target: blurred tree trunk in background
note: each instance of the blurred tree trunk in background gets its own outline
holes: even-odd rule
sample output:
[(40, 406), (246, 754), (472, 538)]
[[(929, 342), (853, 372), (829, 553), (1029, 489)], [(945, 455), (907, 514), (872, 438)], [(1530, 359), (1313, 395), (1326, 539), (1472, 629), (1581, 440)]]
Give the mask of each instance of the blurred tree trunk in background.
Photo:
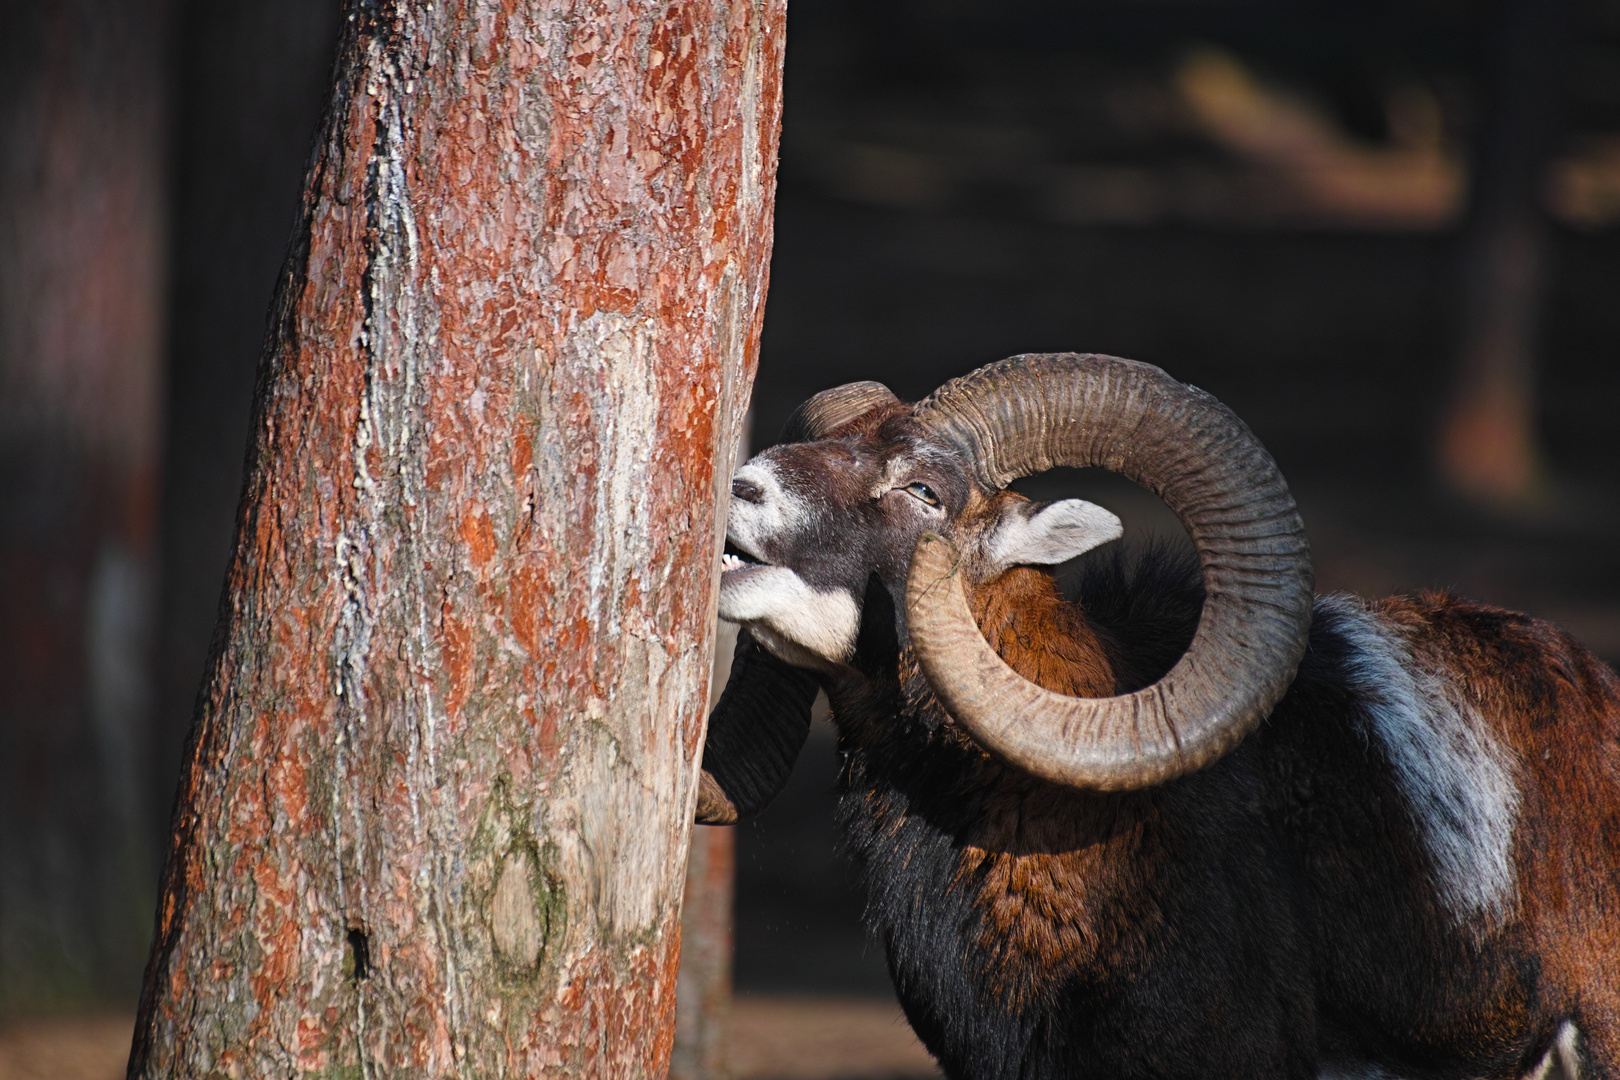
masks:
[[(690, 844), (682, 917), (682, 951), (678, 977), (676, 1033), (669, 1074), (670, 1080), (720, 1080), (726, 1076), (732, 982), (733, 916), (735, 888), (735, 827), (728, 826), (694, 828)], [(734, 626), (729, 634), (721, 633), (721, 649), (728, 638), (734, 649), (736, 635)]]
[(686, 0), (650, 7), (611, 0), (376, 5), (355, 0), (344, 23), (334, 87), (256, 389), (247, 480), (220, 626), (186, 757), (130, 1075), (267, 1074), (617, 1076), (661, 1074), (672, 1043), (680, 894), (708, 685), (720, 537), (716, 525), (755, 363), (770, 248), (784, 5)]
[(149, 934), (151, 883), (145, 761), (161, 351), (163, 338), (168, 8), (164, 0), (75, 0), (27, 4), (13, 0), (0, 9), (0, 796), (0, 1011), (53, 1009), (133, 997)]
[(1569, 53), (1567, 0), (1504, 0), (1487, 71), (1486, 117), (1474, 153), (1470, 214), (1463, 235), (1459, 351), (1440, 431), (1438, 465), (1442, 482), (1459, 494), (1490, 509), (1532, 509), (1545, 499), (1547, 478), (1537, 433), (1536, 356), (1539, 318), (1549, 271), (1549, 228), (1544, 203), (1548, 166), (1563, 142)]
[(158, 843), (167, 837), (181, 754), (215, 626), (239, 499), (255, 371), (265, 342), (266, 316), (298, 212), (300, 192), (329, 80), (340, 15), (340, 0), (186, 0), (177, 19), (178, 90), (172, 242), (169, 362), (161, 521), (161, 576), (152, 739), (152, 821)]

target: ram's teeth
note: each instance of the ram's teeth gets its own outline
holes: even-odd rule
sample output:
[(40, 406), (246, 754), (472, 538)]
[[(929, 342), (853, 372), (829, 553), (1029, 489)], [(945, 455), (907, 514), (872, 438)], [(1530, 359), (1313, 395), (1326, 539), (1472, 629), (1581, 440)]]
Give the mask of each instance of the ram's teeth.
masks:
[(726, 571), (730, 571), (740, 569), (744, 564), (740, 558), (725, 552), (722, 556), (722, 568)]

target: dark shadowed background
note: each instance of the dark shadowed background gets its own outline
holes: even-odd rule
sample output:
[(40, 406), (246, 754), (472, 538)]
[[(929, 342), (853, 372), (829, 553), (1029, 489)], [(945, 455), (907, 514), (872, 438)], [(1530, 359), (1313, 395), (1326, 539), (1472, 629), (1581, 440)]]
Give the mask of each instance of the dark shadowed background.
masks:
[[(1320, 589), (1380, 594), (1436, 585), (1554, 619), (1614, 663), (1620, 648), (1620, 3), (1589, 0), (793, 0), (776, 245), (754, 416), (755, 447), (766, 445), (799, 400), (836, 382), (876, 377), (909, 398), (992, 359), (1023, 351), (1092, 350), (1147, 360), (1220, 396), (1262, 436), (1295, 488), (1311, 535)], [(247, 0), (241, 3), (5, 0), (0, 66), (0, 824), (0, 1012), (128, 1007), (135, 989), (181, 745), (206, 657), (233, 527), (255, 366), (325, 89), (340, 15), (336, 0)], [(832, 733), (820, 721), (788, 790), (761, 818), (737, 828), (736, 985), (743, 994), (888, 998), (882, 956), (860, 929), (861, 900), (835, 850)], [(1177, 528), (1156, 501), (1116, 479), (1073, 475), (1032, 480), (1030, 491), (1087, 495), (1123, 513), (1130, 539)], [(0, 1040), (0, 1076), (28, 1074), (16, 1022)], [(815, 1075), (780, 1062), (740, 1068), (761, 1075)]]
[[(1439, 586), (1557, 620), (1612, 662), (1620, 657), (1620, 316), (1620, 158), (1620, 5), (1546, 10), (1565, 24), (1528, 43), (1557, 57), (1524, 56), (1523, 10), (1510, 5), (1426, 3), (862, 3), (819, 0), (792, 9), (775, 259), (756, 403), (756, 435), (777, 431), (797, 401), (836, 382), (877, 377), (908, 398), (987, 361), (1022, 351), (1095, 350), (1152, 362), (1220, 396), (1266, 440), (1295, 489), (1311, 536), (1320, 589), (1375, 594)], [(830, 729), (820, 724), (787, 792), (738, 836), (737, 982), (740, 988), (887, 994), (881, 950), (858, 935), (860, 900), (837, 857), (828, 796), (837, 768)], [(1480, 205), (1486, 167), (1530, 172), (1519, 196), (1546, 224), (1522, 350), (1537, 490), (1517, 500), (1482, 495), (1448, 475), (1436, 452), (1470, 328), (1467, 269), (1494, 220)], [(1129, 538), (1178, 528), (1157, 501), (1122, 482), (1072, 477), (1036, 489), (1090, 496), (1124, 513)], [(1528, 97), (1539, 113), (1505, 150), (1500, 116)], [(1555, 87), (1524, 87), (1523, 69)], [(1488, 300), (1498, 311), (1517, 302), (1511, 293)]]

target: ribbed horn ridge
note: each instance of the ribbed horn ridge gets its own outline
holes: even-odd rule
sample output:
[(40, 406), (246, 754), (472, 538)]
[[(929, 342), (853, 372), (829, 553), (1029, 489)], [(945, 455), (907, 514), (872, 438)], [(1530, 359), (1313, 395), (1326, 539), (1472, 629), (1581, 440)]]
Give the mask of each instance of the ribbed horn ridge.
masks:
[(779, 442), (786, 443), (813, 441), (858, 418), (877, 406), (894, 402), (898, 400), (886, 386), (874, 381), (861, 381), (846, 384), (819, 392), (803, 403), (792, 414), (784, 427)]
[(914, 551), (907, 588), (907, 626), (923, 672), (949, 712), (989, 753), (1051, 782), (1097, 790), (1125, 790), (1155, 785), (1213, 763), (1255, 728), (1288, 689), (1304, 652), (1311, 614), (1313, 580), (1309, 549), (1293, 499), (1272, 458), (1243, 422), (1211, 395), (1175, 380), (1153, 365), (1099, 355), (1033, 354), (1010, 358), (954, 380), (917, 405), (916, 416), (939, 440), (956, 447), (986, 486), (997, 490), (1016, 478), (1059, 466), (1108, 468), (1155, 492), (1177, 514), (1197, 547), (1207, 597), (1189, 650), (1159, 682), (1134, 693), (1101, 699), (1074, 698), (1048, 691), (1016, 674), (986, 642), (971, 616), (955, 547), (937, 534), (926, 534)]

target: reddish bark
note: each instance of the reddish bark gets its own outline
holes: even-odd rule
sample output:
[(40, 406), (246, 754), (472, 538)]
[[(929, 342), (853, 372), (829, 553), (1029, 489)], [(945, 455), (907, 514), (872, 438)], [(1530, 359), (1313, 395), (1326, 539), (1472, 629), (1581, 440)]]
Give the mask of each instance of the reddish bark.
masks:
[(732, 985), (733, 907), (735, 888), (735, 830), (728, 826), (696, 828), (691, 839), (682, 917), (682, 950), (678, 981), (676, 1037), (669, 1073), (671, 1080), (719, 1080), (727, 1076)]
[(766, 281), (780, 94), (783, 4), (682, 0), (653, 8), (608, 0), (350, 6), (327, 126), (306, 194), (304, 235), (290, 258), (257, 397), (253, 447), (221, 630), (192, 738), (130, 1074), (134, 1076), (343, 1072), (365, 1075), (657, 1076), (667, 1067), (672, 1027), (679, 901), (707, 692), (719, 541), (716, 518), (754, 368)]

